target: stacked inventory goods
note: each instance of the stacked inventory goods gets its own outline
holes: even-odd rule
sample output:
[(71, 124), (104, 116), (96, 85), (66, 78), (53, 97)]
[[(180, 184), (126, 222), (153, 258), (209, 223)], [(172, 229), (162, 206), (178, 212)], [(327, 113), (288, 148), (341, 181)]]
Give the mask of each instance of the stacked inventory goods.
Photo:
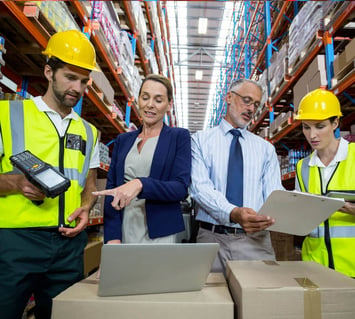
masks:
[(269, 67), (270, 89), (271, 96), (273, 96), (278, 90), (284, 79), (284, 76), (287, 74), (288, 70), (287, 63), (288, 49), (288, 45), (287, 43), (282, 46), (280, 50), (274, 52), (271, 59), (271, 63)]
[(73, 17), (69, 11), (67, 6), (64, 2), (58, 1), (35, 1), (36, 5), (37, 5), (41, 12), (47, 19), (55, 29), (57, 32), (75, 29), (79, 30), (79, 28)]
[(315, 38), (317, 31), (322, 29), (323, 24), (322, 23), (322, 7), (319, 1), (314, 1), (305, 3), (301, 10), (296, 16), (292, 22), (289, 29), (289, 65), (294, 66), (298, 62), (298, 58), (301, 57), (302, 58), (305, 54), (305, 50), (313, 39)]

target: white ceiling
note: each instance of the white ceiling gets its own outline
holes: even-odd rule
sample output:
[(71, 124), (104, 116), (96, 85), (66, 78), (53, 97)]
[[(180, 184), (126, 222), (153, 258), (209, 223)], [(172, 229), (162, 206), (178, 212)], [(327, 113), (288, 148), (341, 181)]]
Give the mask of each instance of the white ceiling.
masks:
[[(225, 59), (225, 50), (226, 38), (232, 25), (231, 18), (233, 10), (234, 1), (166, 1), (166, 5), (169, 24), (171, 49), (173, 57), (174, 71), (174, 76), (176, 88), (175, 104), (178, 126), (184, 127), (189, 129), (191, 133), (205, 128), (208, 124), (211, 110), (221, 68), (221, 64)], [(198, 21), (200, 17), (208, 18), (207, 34), (198, 34)], [(202, 80), (196, 80), (195, 75), (197, 69), (203, 71), (203, 76)]]

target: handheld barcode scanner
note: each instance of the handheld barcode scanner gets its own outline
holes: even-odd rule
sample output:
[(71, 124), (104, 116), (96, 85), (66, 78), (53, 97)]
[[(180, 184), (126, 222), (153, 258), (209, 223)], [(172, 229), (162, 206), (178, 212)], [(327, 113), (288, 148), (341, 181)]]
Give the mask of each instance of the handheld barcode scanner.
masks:
[(70, 180), (66, 177), (60, 172), (56, 170), (53, 166), (43, 161), (27, 150), (18, 154), (17, 154), (10, 157), (10, 160), (14, 167), (18, 168), (26, 177), (30, 182), (41, 190), (47, 197), (54, 198), (59, 195), (66, 191), (70, 186)]

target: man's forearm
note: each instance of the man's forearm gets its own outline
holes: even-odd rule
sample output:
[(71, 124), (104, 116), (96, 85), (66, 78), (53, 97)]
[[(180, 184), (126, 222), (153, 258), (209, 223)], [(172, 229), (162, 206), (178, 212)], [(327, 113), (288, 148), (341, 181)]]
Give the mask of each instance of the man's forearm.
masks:
[(19, 193), (19, 186), (20, 182), (23, 177), (23, 175), (15, 174), (17, 175), (7, 174), (0, 174), (0, 196), (8, 195), (12, 194)]
[(96, 182), (97, 170), (95, 169), (90, 169), (89, 172), (86, 182), (85, 187), (83, 190), (81, 194), (81, 207), (86, 208), (90, 211), (91, 208), (95, 203), (97, 199), (97, 196), (92, 195), (92, 192), (96, 191)]

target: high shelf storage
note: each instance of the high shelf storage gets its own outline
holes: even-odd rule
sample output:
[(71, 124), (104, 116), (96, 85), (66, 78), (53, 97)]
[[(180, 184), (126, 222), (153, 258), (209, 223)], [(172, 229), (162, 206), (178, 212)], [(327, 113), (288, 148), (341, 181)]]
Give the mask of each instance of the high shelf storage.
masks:
[[(138, 91), (142, 80), (148, 73), (160, 73), (170, 77), (172, 70), (165, 11), (160, 3), (153, 2), (149, 3), (122, 1), (118, 2), (104, 1), (28, 1), (22, 2), (0, 1), (1, 72), (0, 87), (4, 93), (2, 98), (9, 99), (25, 98), (43, 94), (48, 86), (43, 74), (45, 58), (41, 53), (46, 46), (50, 36), (58, 31), (73, 29), (83, 30), (96, 48), (98, 66), (103, 72), (92, 72), (92, 77), (81, 103), (76, 110), (87, 120), (97, 127), (100, 132), (100, 158), (101, 162), (98, 177), (105, 179), (109, 165), (109, 152), (112, 147), (112, 141), (118, 134), (135, 129), (141, 124), (137, 103)], [(102, 216), (96, 215), (91, 217), (88, 225), (103, 224)], [(168, 125), (176, 125), (172, 112), (165, 120)], [(92, 211), (102, 210), (102, 199)], [(146, 20), (152, 21), (147, 27)]]
[[(355, 56), (355, 29), (347, 24), (355, 21), (355, 3), (351, 1), (262, 1), (243, 1), (241, 5), (234, 3), (233, 19), (234, 27), (225, 44), (225, 59), (222, 65), (215, 97), (210, 126), (217, 125), (226, 112), (225, 94), (231, 81), (244, 77), (256, 80), (265, 88), (265, 98), (249, 126), (249, 130), (263, 137), (275, 145), (281, 166), (282, 182), (285, 188), (293, 190), (295, 186), (295, 165), (299, 159), (309, 154), (310, 148), (301, 131), (300, 122), (294, 120), (300, 99), (310, 91), (318, 87), (324, 87), (334, 92), (339, 98), (342, 107), (341, 132), (354, 142), (355, 136), (348, 133), (350, 126), (355, 124), (355, 74), (354, 70)], [(277, 260), (300, 260), (300, 249), (303, 238), (271, 231), (271, 236)]]
[[(94, 78), (86, 93), (88, 99), (84, 99), (83, 116), (100, 129), (104, 129), (103, 141), (107, 142), (118, 134), (127, 131), (130, 123), (136, 126), (141, 125), (137, 105), (137, 93), (141, 79), (149, 73), (164, 73), (168, 76), (171, 68), (168, 64), (170, 60), (166, 45), (162, 46), (165, 37), (154, 37), (153, 52), (157, 52), (156, 48), (161, 45), (164, 49), (163, 54), (159, 54), (159, 58), (149, 52), (153, 36), (158, 31), (146, 29), (143, 7), (140, 2), (136, 2), (139, 6), (134, 8), (133, 3), (124, 1), (118, 3), (111, 2), (95, 1), (103, 6), (95, 17), (95, 2), (85, 1), (71, 1), (58, 4), (73, 21), (71, 26), (62, 26), (61, 29), (76, 28), (87, 32), (96, 49), (98, 64), (107, 80), (106, 83), (100, 83), (101, 78)], [(46, 45), (50, 35), (58, 31), (56, 19), (62, 19), (56, 15), (49, 1), (38, 2), (22, 2), (6, 1), (0, 3), (2, 28), (1, 32), (4, 36), (8, 50), (5, 60), (6, 64), (1, 73), (21, 87), (25, 79), (28, 83), (25, 91), (32, 95), (42, 94), (46, 86), (42, 72), (44, 57), (40, 54)], [(121, 43), (110, 43), (109, 32), (116, 32), (114, 35), (119, 37), (116, 41), (125, 44), (118, 48), (117, 53), (112, 47)], [(153, 3), (148, 5), (149, 10), (148, 14), (155, 8), (156, 14), (163, 15), (159, 4)], [(108, 84), (112, 86), (113, 97), (108, 98), (109, 92), (104, 92), (100, 86), (104, 86)], [(119, 117), (112, 108), (113, 102), (117, 103), (123, 114), (123, 118)], [(167, 72), (161, 67), (154, 69), (149, 65), (154, 64), (154, 60), (165, 61), (159, 63), (165, 65)], [(112, 22), (111, 30), (104, 30), (103, 24)], [(132, 59), (132, 65), (126, 66), (123, 62)], [(165, 20), (160, 18), (160, 25), (164, 26)], [(117, 30), (114, 30), (113, 22), (116, 24)], [(138, 83), (134, 88), (133, 81)], [(112, 20), (108, 22), (108, 15)], [(121, 13), (119, 18), (117, 12)], [(121, 34), (117, 34), (118, 29)], [(107, 16), (103, 17), (104, 12)]]
[[(227, 41), (225, 48), (225, 59), (220, 76), (220, 81), (215, 98), (215, 104), (210, 125), (217, 125), (226, 111), (225, 93), (231, 80), (244, 77), (258, 80), (265, 89), (265, 101), (257, 111), (249, 127), (250, 130), (274, 143), (279, 155), (290, 159), (283, 171), (284, 186), (293, 189), (295, 162), (309, 153), (309, 148), (303, 137), (299, 124), (294, 118), (301, 97), (317, 87), (323, 87), (333, 91), (339, 97), (342, 107), (343, 117), (341, 123), (341, 130), (347, 132), (355, 120), (354, 91), (355, 84), (354, 61), (354, 41), (355, 31), (347, 24), (355, 20), (355, 3), (351, 1), (311, 1), (307, 2), (293, 1), (244, 1), (240, 7), (236, 2), (233, 14), (234, 28)], [(349, 61), (344, 62), (344, 51)], [(312, 15), (312, 19), (307, 19), (307, 15)]]

